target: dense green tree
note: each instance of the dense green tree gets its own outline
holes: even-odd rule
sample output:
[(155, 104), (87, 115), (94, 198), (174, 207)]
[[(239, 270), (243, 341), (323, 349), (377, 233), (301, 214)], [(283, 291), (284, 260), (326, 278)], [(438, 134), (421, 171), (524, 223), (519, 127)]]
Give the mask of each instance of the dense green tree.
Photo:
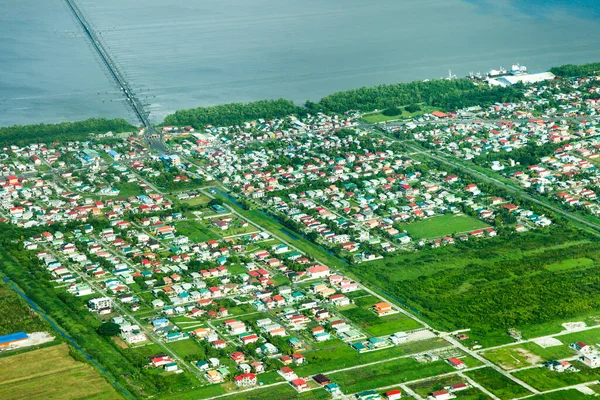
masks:
[(24, 144), (38, 142), (42, 142), (57, 141), (62, 142), (70, 140), (83, 140), (88, 139), (91, 133), (105, 133), (110, 131), (117, 132), (134, 131), (138, 129), (123, 119), (115, 119), (93, 118), (82, 121), (74, 122), (66, 122), (55, 124), (18, 125), (0, 128), (0, 141), (7, 144)]
[(283, 99), (277, 100), (264, 100), (247, 103), (234, 103), (221, 105), (210, 107), (200, 107), (192, 109), (182, 110), (177, 111), (173, 114), (169, 115), (165, 118), (164, 125), (170, 125), (181, 126), (190, 125), (198, 129), (208, 125), (224, 126), (240, 124), (246, 121), (256, 120), (262, 118), (266, 119), (279, 118), (294, 114), (305, 114), (305, 110), (301, 107), (296, 106), (293, 102)]
[(386, 116), (396, 116), (402, 113), (402, 110), (396, 107), (392, 107), (383, 111), (382, 114)]
[(118, 324), (111, 322), (105, 322), (98, 327), (98, 333), (102, 336), (117, 336), (120, 331), (120, 327)]
[(600, 71), (600, 62), (581, 65), (575, 65), (569, 64), (551, 68), (550, 71), (554, 74), (561, 77), (574, 77), (587, 76), (592, 75)]

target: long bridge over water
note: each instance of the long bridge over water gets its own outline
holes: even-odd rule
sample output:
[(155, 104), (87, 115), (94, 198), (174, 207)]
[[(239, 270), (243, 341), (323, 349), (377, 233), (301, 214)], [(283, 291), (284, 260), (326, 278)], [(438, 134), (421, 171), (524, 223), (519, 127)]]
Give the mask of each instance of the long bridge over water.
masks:
[(145, 126), (145, 139), (151, 147), (160, 152), (167, 152), (167, 149), (162, 139), (162, 134), (156, 130), (149, 120), (149, 114), (145, 109), (143, 104), (136, 96), (129, 84), (120, 71), (91, 25), (87, 21), (85, 17), (75, 2), (75, 0), (65, 0), (69, 8), (83, 29), (85, 35), (89, 38), (94, 49), (99, 55), (103, 63), (125, 97), (127, 102), (132, 109), (137, 118)]

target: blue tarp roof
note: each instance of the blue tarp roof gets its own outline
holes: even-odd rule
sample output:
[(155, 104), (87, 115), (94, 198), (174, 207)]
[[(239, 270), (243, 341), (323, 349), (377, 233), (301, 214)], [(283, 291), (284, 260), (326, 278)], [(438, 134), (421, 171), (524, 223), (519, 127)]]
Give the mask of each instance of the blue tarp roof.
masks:
[(5, 344), (16, 341), (23, 340), (28, 338), (27, 334), (24, 332), (18, 332), (16, 333), (10, 334), (8, 335), (0, 336), (0, 344)]

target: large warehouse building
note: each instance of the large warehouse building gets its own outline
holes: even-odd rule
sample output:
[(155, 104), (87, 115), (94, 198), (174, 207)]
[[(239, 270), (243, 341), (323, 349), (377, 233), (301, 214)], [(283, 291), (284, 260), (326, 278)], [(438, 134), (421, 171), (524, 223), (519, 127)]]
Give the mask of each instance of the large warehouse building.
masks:
[(0, 336), (0, 349), (5, 348), (17, 343), (21, 343), (26, 341), (28, 340), (28, 336), (26, 333), (22, 332), (18, 332), (16, 333), (10, 334), (8, 335)]
[(510, 75), (487, 79), (488, 83), (492, 86), (510, 86), (514, 85), (518, 83), (522, 83), (526, 85), (555, 79), (555, 75), (550, 72), (541, 72), (543, 73), (528, 74)]

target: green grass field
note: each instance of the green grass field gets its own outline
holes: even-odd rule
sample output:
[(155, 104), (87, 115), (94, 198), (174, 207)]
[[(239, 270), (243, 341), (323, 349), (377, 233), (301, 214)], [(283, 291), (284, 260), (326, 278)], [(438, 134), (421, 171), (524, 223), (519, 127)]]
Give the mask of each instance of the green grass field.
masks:
[(507, 400), (531, 394), (528, 390), (517, 384), (493, 369), (487, 367), (483, 368), (465, 372), (465, 374), (494, 394), (503, 400)]
[(293, 368), (300, 375), (311, 375), (316, 373), (330, 371), (342, 368), (346, 368), (405, 355), (418, 353), (435, 349), (446, 346), (447, 342), (438, 338), (408, 343), (377, 351), (364, 353), (359, 353), (347, 344), (338, 339), (331, 340), (326, 342), (316, 350), (304, 351), (302, 353), (308, 362), (304, 365)]
[(399, 224), (399, 229), (408, 231), (409, 235), (415, 239), (423, 239), (434, 238), (452, 234), (466, 232), (478, 229), (489, 227), (489, 225), (478, 219), (465, 215), (459, 215), (447, 214), (438, 216), (412, 223), (405, 223)]
[(454, 368), (442, 360), (429, 363), (421, 363), (411, 358), (400, 359), (360, 368), (328, 375), (329, 378), (340, 385), (344, 393), (355, 393), (365, 390), (388, 386), (404, 382), (437, 375), (454, 371)]
[(416, 329), (421, 327), (421, 325), (413, 319), (409, 318), (402, 314), (396, 314), (380, 317), (375, 314), (369, 307), (355, 307), (340, 311), (342, 315), (343, 315), (351, 320), (364, 331), (374, 336), (382, 336), (392, 334), (398, 332)]
[(193, 242), (202, 242), (213, 239), (216, 240), (220, 239), (219, 234), (201, 224), (201, 223), (194, 221), (182, 221), (174, 223), (177, 230), (177, 234), (186, 236)]
[(201, 195), (194, 198), (186, 200), (181, 200), (181, 202), (190, 206), (203, 206), (209, 203), (210, 202), (210, 198), (209, 197), (204, 195)]
[[(427, 398), (432, 392), (441, 390), (448, 386), (460, 383), (465, 383), (465, 379), (457, 375), (445, 376), (447, 377), (438, 378), (410, 385), (411, 389), (424, 398)], [(489, 397), (478, 389), (476, 388), (470, 388), (457, 393), (457, 398), (465, 400), (480, 400), (489, 399)]]
[(76, 361), (69, 355), (69, 347), (65, 344), (32, 351), (8, 357), (2, 358), (2, 374), (0, 374), (0, 396), (3, 400), (22, 399), (52, 399), (56, 400), (79, 399), (101, 400), (120, 399), (121, 397), (103, 377), (95, 370), (90, 365)]
[(255, 232), (259, 231), (255, 226), (251, 225), (245, 226), (241, 226), (242, 220), (238, 219), (234, 219), (230, 224), (228, 229), (223, 230), (215, 226), (210, 220), (205, 220), (210, 224), (208, 229), (212, 232), (218, 235), (225, 237), (246, 234)]
[(577, 258), (573, 259), (565, 260), (552, 264), (546, 266), (545, 268), (550, 271), (567, 271), (573, 269), (577, 269), (592, 266), (596, 263), (594, 260), (587, 258), (583, 257), (581, 258)]
[(571, 361), (572, 365), (580, 370), (579, 372), (562, 372), (562, 373), (551, 371), (545, 367), (533, 368), (515, 372), (514, 376), (529, 384), (539, 390), (549, 390), (569, 386), (600, 379), (600, 370), (589, 368), (579, 361)]
[(202, 357), (204, 354), (203, 348), (198, 345), (193, 339), (185, 339), (168, 343), (167, 346), (173, 350), (176, 354), (182, 357), (185, 357), (189, 355), (198, 355)]
[(117, 197), (124, 197), (137, 196), (142, 194), (142, 191), (137, 182), (121, 182), (117, 184), (116, 185), (116, 186), (119, 190), (119, 196)]
[(558, 336), (556, 338), (563, 342), (564, 345), (567, 346), (571, 343), (582, 341), (592, 345), (596, 346), (600, 345), (600, 326), (599, 328), (587, 330), (587, 331), (576, 332)]
[(392, 116), (386, 116), (381, 113), (375, 113), (367, 115), (362, 118), (365, 122), (370, 123), (376, 123), (388, 121), (395, 120), (402, 118), (413, 118), (436, 110), (434, 107), (422, 105), (421, 110), (412, 113), (408, 112), (401, 107), (404, 110), (400, 114)]

